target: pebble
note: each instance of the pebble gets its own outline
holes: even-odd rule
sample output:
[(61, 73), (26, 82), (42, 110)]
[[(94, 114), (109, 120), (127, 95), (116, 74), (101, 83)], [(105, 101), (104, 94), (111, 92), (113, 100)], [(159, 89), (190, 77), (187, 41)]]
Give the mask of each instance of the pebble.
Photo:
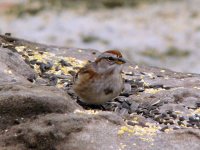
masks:
[(21, 124), (20, 123), (19, 119), (15, 119), (13, 123), (15, 125)]
[(185, 126), (189, 127), (193, 127), (193, 125), (192, 124), (188, 124)]
[(120, 105), (122, 105), (122, 109), (123, 108), (129, 109), (130, 108), (129, 104), (125, 101)]
[(162, 113), (161, 116), (162, 118), (167, 117), (167, 114), (166, 113)]
[(166, 120), (165, 124), (166, 123), (171, 125), (175, 123), (174, 122), (173, 120)]
[(177, 130), (182, 128), (180, 126), (176, 126), (172, 128), (174, 129), (172, 130)]
[(151, 110), (150, 113), (151, 114), (157, 115), (160, 114), (159, 110), (157, 109), (153, 109), (155, 110)]
[(36, 75), (34, 74), (32, 74), (28, 76), (27, 79), (28, 81), (33, 82), (36, 80)]
[(196, 102), (196, 107), (200, 107), (200, 102)]
[(131, 92), (131, 84), (127, 83), (125, 83), (124, 86), (124, 91)]
[(128, 122), (127, 120), (127, 124), (131, 126), (139, 125), (137, 124), (139, 123), (135, 123), (129, 120)]
[(184, 121), (185, 119), (185, 117), (184, 116), (180, 116), (179, 119), (180, 121)]
[(140, 87), (136, 90), (139, 92), (144, 92), (146, 90), (142, 87)]
[(120, 112), (120, 108), (118, 107), (117, 106), (114, 110), (114, 112), (119, 113)]
[(158, 78), (163, 77), (165, 76), (162, 75), (157, 75)]
[(131, 114), (132, 112), (136, 112), (139, 106), (139, 104), (133, 101), (130, 107)]
[(35, 65), (37, 63), (37, 59), (34, 59), (30, 61), (30, 64)]
[(60, 66), (56, 66), (55, 69), (55, 71), (57, 71), (61, 70)]
[(164, 122), (164, 120), (163, 119), (159, 119), (158, 122), (159, 124), (163, 124)]
[(149, 88), (155, 88), (153, 89), (163, 88), (163, 84), (156, 84), (154, 85), (149, 85)]
[(52, 76), (51, 78), (50, 76), (49, 82), (49, 86), (55, 86), (57, 84), (58, 78), (56, 76)]
[(6, 36), (11, 36), (11, 33), (5, 33)]
[(168, 110), (167, 113), (168, 114), (172, 114), (174, 112), (172, 110)]
[(125, 92), (123, 92), (119, 95), (121, 96), (130, 97), (128, 96), (132, 94)]
[(42, 62), (41, 64), (40, 62), (40, 69), (42, 73), (43, 73), (52, 68), (53, 64), (49, 62), (46, 63), (46, 64)]
[(119, 112), (119, 113), (121, 116), (125, 116), (128, 115), (128, 110), (124, 108), (122, 108)]
[(178, 122), (177, 120), (177, 122), (179, 126), (185, 124), (183, 122), (179, 120)]
[(166, 116), (167, 117), (163, 117), (164, 120), (170, 120), (170, 117)]
[(200, 118), (199, 117), (195, 115), (196, 116), (190, 116), (189, 119), (190, 122), (199, 122), (200, 120)]
[(170, 129), (169, 128), (168, 126), (164, 126), (164, 127), (160, 129), (160, 131), (165, 132), (166, 129)]
[(170, 118), (171, 117), (175, 119), (177, 118), (177, 115), (174, 113), (170, 114)]
[(172, 88), (168, 86), (167, 86), (165, 86), (164, 84), (163, 89), (168, 90)]
[(71, 64), (62, 59), (63, 60), (60, 60), (61, 67), (62, 66), (73, 66)]

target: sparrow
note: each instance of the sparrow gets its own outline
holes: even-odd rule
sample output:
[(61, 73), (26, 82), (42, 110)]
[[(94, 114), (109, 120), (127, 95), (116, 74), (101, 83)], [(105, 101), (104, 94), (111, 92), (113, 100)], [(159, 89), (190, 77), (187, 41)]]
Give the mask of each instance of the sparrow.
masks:
[(79, 70), (75, 76), (74, 80), (73, 89), (79, 98), (80, 96), (80, 101), (81, 101), (87, 104), (102, 104), (115, 98), (119, 95), (124, 87), (124, 84), (123, 79), (121, 74), (123, 66), (126, 62), (127, 61), (123, 58), (121, 53), (117, 50), (108, 50), (99, 55), (95, 61), (85, 65), (84, 67)]

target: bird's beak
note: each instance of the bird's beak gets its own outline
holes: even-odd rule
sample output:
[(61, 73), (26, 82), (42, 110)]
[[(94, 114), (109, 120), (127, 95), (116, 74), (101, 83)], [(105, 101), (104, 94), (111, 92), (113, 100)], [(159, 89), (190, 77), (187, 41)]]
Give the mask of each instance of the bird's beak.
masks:
[(118, 58), (116, 61), (116, 63), (120, 65), (126, 63), (126, 60), (123, 58)]

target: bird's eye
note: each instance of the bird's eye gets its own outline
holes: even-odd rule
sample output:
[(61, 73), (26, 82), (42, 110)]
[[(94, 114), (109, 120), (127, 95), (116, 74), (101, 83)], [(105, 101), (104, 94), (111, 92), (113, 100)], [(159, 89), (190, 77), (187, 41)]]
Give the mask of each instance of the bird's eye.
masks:
[(112, 57), (108, 57), (109, 62), (110, 61), (113, 61), (115, 59)]

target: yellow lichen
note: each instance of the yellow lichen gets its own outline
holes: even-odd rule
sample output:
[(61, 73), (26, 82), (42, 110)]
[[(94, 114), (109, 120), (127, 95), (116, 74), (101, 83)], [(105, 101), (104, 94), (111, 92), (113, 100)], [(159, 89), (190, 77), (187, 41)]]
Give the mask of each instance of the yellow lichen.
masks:
[(145, 93), (154, 94), (158, 93), (159, 92), (165, 90), (161, 88), (155, 89), (151, 89), (153, 88), (149, 89), (145, 89)]
[[(79, 67), (80, 68), (83, 67), (87, 62), (88, 61), (84, 61), (71, 57), (56, 56), (54, 53), (42, 51), (39, 51), (39, 48), (37, 47), (33, 50), (30, 49), (25, 47), (26, 46), (18, 46), (14, 48), (19, 52), (22, 53), (22, 58), (27, 60), (28, 61), (37, 61), (37, 64), (31, 64), (31, 65), (38, 74), (41, 74), (40, 64), (38, 63), (44, 63), (46, 64), (50, 62), (53, 66), (47, 70), (45, 70), (45, 73), (49, 74), (62, 75), (69, 75), (69, 71), (72, 71), (77, 72)], [(63, 65), (59, 62), (62, 60), (63, 60), (70, 64), (72, 64), (68, 66), (61, 66)], [(57, 87), (62, 88), (64, 83), (65, 82), (61, 83), (58, 82), (58, 85), (56, 85)], [(79, 52), (82, 52), (82, 50), (79, 50)], [(74, 69), (74, 67), (77, 67), (77, 69)], [(7, 73), (9, 73), (8, 71)]]
[(94, 110), (82, 110), (76, 109), (74, 112), (74, 113), (79, 114), (86, 114), (95, 115), (99, 114), (99, 112)]
[(200, 108), (196, 109), (193, 113), (194, 114), (200, 114)]
[(128, 125), (122, 126), (118, 132), (119, 133), (132, 133), (134, 135), (140, 136), (144, 136), (148, 135), (151, 136), (156, 135), (156, 133), (158, 130), (160, 128), (154, 125), (150, 124), (149, 125), (148, 127), (137, 126), (139, 125), (132, 126)]
[(26, 47), (24, 46), (18, 46), (14, 48), (19, 52), (23, 52)]

